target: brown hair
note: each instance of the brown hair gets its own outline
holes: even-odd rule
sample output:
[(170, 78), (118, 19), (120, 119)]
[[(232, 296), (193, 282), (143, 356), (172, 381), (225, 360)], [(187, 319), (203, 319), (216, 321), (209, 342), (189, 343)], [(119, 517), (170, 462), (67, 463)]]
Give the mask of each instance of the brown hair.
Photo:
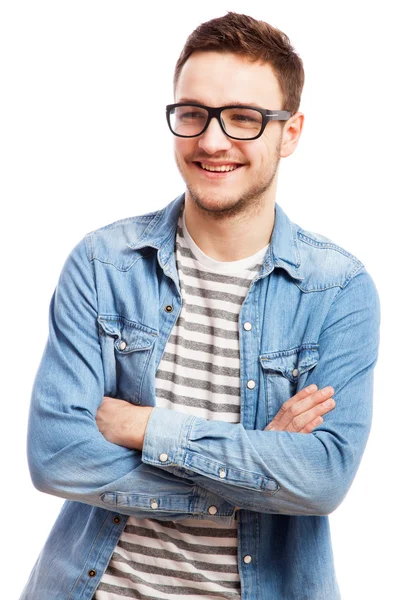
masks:
[(174, 78), (174, 90), (175, 90), (182, 68), (192, 53), (199, 51), (213, 51), (234, 53), (242, 56), (253, 62), (260, 61), (270, 64), (278, 80), (283, 98), (283, 109), (294, 113), (298, 111), (304, 82), (304, 72), (302, 60), (294, 50), (287, 35), (263, 21), (257, 20), (249, 16), (232, 12), (228, 12), (225, 16), (213, 19), (200, 25), (191, 33), (186, 42), (175, 67)]

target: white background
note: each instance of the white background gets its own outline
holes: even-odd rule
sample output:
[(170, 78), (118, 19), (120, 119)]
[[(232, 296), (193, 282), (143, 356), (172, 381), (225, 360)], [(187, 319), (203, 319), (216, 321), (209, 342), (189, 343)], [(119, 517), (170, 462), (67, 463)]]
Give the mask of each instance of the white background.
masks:
[(394, 42), (397, 35), (393, 2), (241, 2), (237, 1), (138, 3), (131, 1), (12, 1), (0, 7), (0, 123), (2, 292), (1, 297), (2, 336), (1, 473), (2, 559), (1, 596), (7, 600), (17, 599), (63, 501), (37, 492), (30, 482), (25, 452), (26, 428), (31, 388), (46, 340), (48, 304), (66, 256), (85, 233), (118, 219), (161, 208), (185, 189), (173, 162), (171, 137), (164, 118), (164, 105), (172, 101), (173, 67), (186, 38), (199, 23), (234, 9), (264, 20), (286, 32), (305, 63), (306, 81), (301, 107), (305, 115), (305, 129), (295, 154), (281, 162), (277, 201), (292, 220), (304, 228), (324, 234), (357, 256), (373, 277), (381, 298), (382, 321), (380, 357), (375, 372), (375, 407), (373, 428), (360, 470), (344, 502), (330, 518), (338, 579), (344, 600), (395, 598), (398, 588), (399, 501), (396, 491), (398, 484), (399, 395), (397, 386), (399, 368), (398, 347), (398, 256), (399, 94), (397, 84), (399, 51)]

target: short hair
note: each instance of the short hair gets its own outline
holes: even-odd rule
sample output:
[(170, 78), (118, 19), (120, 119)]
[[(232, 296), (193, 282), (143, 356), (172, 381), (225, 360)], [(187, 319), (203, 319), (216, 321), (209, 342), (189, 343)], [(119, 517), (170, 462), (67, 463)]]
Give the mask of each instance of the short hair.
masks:
[(278, 29), (263, 21), (257, 20), (247, 15), (229, 12), (225, 16), (213, 19), (199, 25), (188, 37), (175, 67), (174, 76), (174, 91), (175, 91), (182, 68), (193, 52), (214, 51), (225, 53), (234, 53), (254, 62), (258, 61), (270, 64), (278, 80), (281, 89), (283, 100), (283, 109), (294, 113), (298, 111), (304, 82), (304, 75), (303, 62), (292, 46), (289, 37)]

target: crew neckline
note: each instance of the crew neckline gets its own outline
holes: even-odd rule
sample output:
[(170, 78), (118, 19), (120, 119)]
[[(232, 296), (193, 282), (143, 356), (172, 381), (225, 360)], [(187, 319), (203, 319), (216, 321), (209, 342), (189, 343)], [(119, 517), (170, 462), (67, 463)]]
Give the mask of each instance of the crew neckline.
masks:
[(184, 238), (189, 248), (195, 257), (203, 266), (212, 271), (227, 273), (231, 273), (238, 272), (255, 267), (257, 264), (261, 264), (265, 255), (266, 250), (268, 249), (269, 243), (263, 248), (252, 255), (235, 261), (219, 261), (208, 256), (200, 249), (191, 236), (186, 226), (185, 217), (185, 213), (183, 210), (182, 219), (182, 229)]

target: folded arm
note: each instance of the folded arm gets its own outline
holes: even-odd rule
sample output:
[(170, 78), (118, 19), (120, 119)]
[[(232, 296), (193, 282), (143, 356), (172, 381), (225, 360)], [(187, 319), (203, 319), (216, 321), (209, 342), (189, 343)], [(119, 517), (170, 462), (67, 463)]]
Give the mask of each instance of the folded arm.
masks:
[(96, 414), (104, 395), (104, 378), (97, 320), (97, 298), (92, 264), (88, 258), (84, 239), (71, 253), (64, 266), (50, 305), (48, 341), (35, 380), (32, 393), (28, 432), (28, 460), (33, 483), (41, 491), (68, 499), (116, 510), (125, 514), (146, 515), (161, 518), (164, 513), (170, 518), (183, 518), (190, 514), (206, 514), (210, 505), (222, 504), (224, 515), (232, 514), (234, 507), (190, 481), (142, 463), (141, 452), (116, 445), (106, 440), (97, 427)]
[(155, 407), (149, 417), (144, 440), (142, 459), (144, 463), (185, 478), (241, 508), (264, 512), (305, 515), (323, 515), (332, 512), (344, 498), (356, 474), (368, 437), (372, 416), (373, 370), (378, 355), (380, 311), (378, 294), (370, 275), (363, 268), (344, 288), (339, 290), (325, 321), (319, 340), (319, 362), (311, 372), (305, 385), (315, 383), (320, 389), (329, 383), (335, 390), (336, 409), (326, 416), (322, 425), (308, 435), (283, 431), (245, 430), (242, 425), (207, 420)]

